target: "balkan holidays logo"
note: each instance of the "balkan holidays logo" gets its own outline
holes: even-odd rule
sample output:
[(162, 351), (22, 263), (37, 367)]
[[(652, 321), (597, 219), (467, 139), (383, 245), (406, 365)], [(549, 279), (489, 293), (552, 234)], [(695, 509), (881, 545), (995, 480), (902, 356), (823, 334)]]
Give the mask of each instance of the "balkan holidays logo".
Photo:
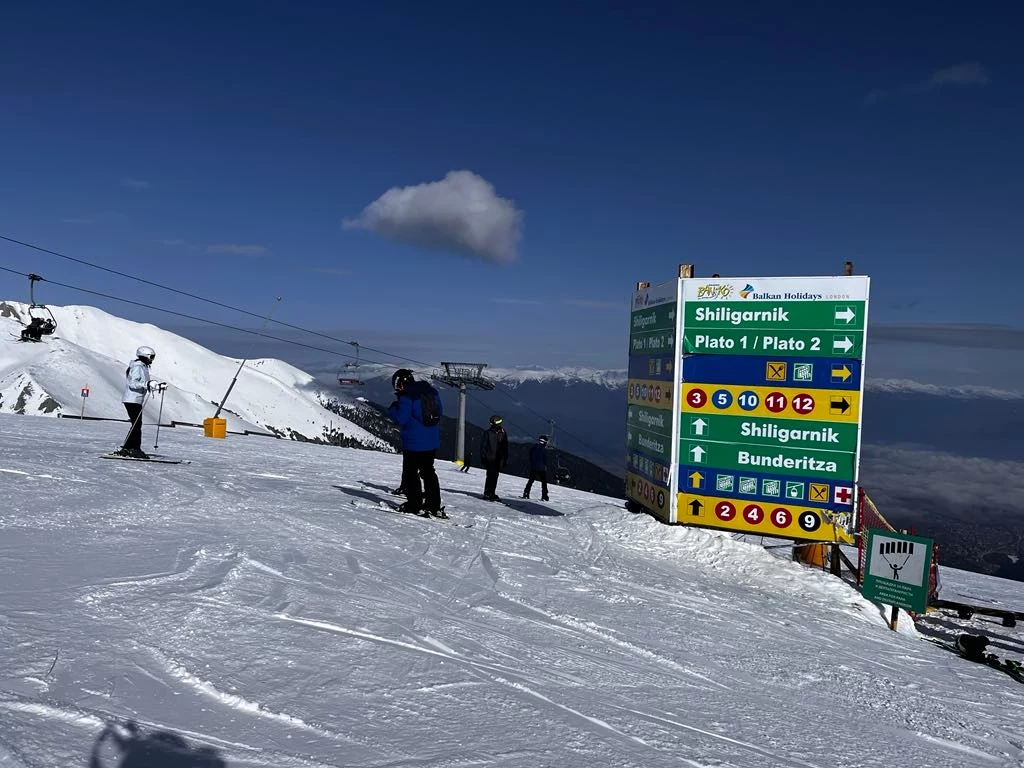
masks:
[(744, 299), (759, 300), (791, 301), (800, 300), (815, 301), (824, 299), (823, 294), (812, 293), (804, 291), (788, 291), (776, 293), (766, 292), (757, 292), (753, 284), (747, 283), (743, 289), (739, 292), (740, 297)]

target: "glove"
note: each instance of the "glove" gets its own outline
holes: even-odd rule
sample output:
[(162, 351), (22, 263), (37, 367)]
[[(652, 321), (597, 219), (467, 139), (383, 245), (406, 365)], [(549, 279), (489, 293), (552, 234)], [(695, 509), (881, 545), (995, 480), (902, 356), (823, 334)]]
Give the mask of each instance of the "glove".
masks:
[(148, 388), (150, 392), (163, 392), (168, 386), (166, 382), (158, 381), (150, 381), (148, 384)]

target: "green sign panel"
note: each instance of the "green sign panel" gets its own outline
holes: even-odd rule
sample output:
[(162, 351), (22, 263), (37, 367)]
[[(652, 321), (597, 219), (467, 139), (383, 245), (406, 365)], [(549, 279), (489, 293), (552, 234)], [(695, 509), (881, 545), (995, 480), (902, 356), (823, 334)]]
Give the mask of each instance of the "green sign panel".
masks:
[(806, 421), (796, 421), (792, 419), (754, 418), (739, 416), (685, 413), (683, 417), (682, 437), (719, 442), (765, 446), (826, 450), (855, 454), (857, 448), (858, 426), (854, 423)]
[(649, 456), (661, 459), (665, 463), (670, 463), (672, 442), (671, 437), (666, 437), (657, 433), (642, 429), (634, 428), (627, 428), (627, 445), (632, 450), (639, 450)]
[(739, 471), (744, 470), (782, 475), (819, 478), (831, 480), (852, 481), (855, 474), (855, 454), (818, 450), (714, 442), (689, 439), (682, 439), (680, 447), (680, 460), (695, 468), (706, 467)]
[(688, 302), (685, 306), (685, 327), (697, 331), (712, 329), (725, 329), (741, 327), (750, 330), (779, 330), (862, 331), (865, 326), (865, 301), (831, 302), (797, 301), (725, 301), (712, 304)]
[(781, 331), (758, 331), (741, 328), (695, 328), (686, 324), (684, 334), (684, 354), (707, 354), (855, 358), (862, 358), (864, 331), (829, 331), (803, 330)]
[(932, 557), (932, 540), (901, 533), (873, 529), (868, 532), (867, 561), (865, 565), (862, 592), (866, 599), (920, 613), (926, 611), (929, 594), (929, 575)]

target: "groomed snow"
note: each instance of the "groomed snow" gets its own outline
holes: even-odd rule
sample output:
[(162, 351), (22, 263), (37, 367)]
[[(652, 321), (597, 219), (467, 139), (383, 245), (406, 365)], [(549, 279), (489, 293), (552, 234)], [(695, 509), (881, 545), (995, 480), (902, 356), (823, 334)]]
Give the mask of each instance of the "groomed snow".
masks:
[(550, 504), (520, 500), (521, 479), (503, 477), (498, 489), (510, 506), (489, 504), (477, 498), (484, 478), (438, 463), (445, 500), (454, 524), (395, 515), (366, 500), (399, 480), (399, 457), (260, 437), (205, 438), (194, 429), (161, 432), (161, 453), (189, 456), (191, 465), (150, 465), (97, 459), (122, 433), (121, 424), (0, 416), (0, 766), (86, 766), (94, 749), (98, 766), (120, 765), (113, 741), (96, 742), (108, 722), (135, 719), (145, 736), (164, 730), (179, 739), (176, 755), (132, 766), (412, 767), (807, 766), (1020, 766), (1024, 760), (1024, 687), (999, 672), (963, 660), (918, 637), (904, 616), (902, 634), (888, 631), (882, 612), (841, 582), (723, 534), (660, 525), (649, 517), (630, 515), (614, 500), (552, 487)]

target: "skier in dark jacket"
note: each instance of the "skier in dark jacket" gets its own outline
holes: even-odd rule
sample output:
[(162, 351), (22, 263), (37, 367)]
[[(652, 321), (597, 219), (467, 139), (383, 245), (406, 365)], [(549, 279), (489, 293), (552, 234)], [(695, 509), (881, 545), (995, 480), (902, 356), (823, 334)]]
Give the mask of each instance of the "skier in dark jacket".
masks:
[(496, 487), (499, 474), (507, 465), (509, 452), (507, 434), (502, 426), (502, 417), (495, 415), (490, 418), (490, 428), (481, 435), (481, 463), (486, 471), (484, 498), (490, 501), (501, 501), (496, 492)]
[(445, 517), (441, 503), (439, 482), (433, 465), (440, 442), (440, 424), (425, 425), (421, 398), (433, 398), (439, 417), (442, 411), (441, 400), (436, 389), (428, 381), (415, 381), (411, 370), (401, 368), (391, 377), (396, 398), (387, 411), (400, 428), (403, 458), (402, 481), (401, 485), (407, 500), (398, 508), (402, 511), (425, 516), (432, 515)]
[(542, 501), (549, 501), (546, 476), (547, 464), (547, 451), (548, 435), (539, 435), (537, 442), (530, 448), (530, 469), (528, 481), (523, 492), (523, 498), (530, 499), (530, 491), (535, 480), (540, 480), (542, 493)]

